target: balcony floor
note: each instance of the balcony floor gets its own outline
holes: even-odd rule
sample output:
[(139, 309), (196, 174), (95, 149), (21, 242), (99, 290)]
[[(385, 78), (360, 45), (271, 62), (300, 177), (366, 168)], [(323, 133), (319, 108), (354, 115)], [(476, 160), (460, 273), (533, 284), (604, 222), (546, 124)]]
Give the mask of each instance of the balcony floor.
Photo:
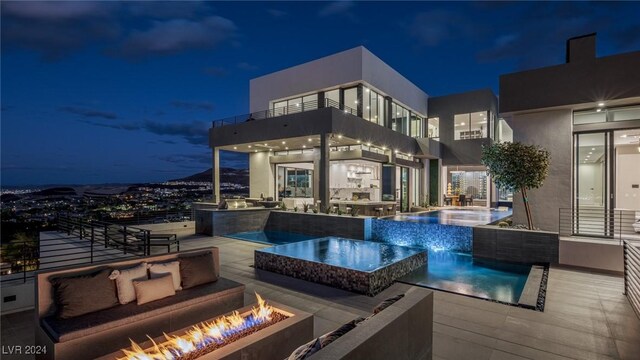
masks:
[[(637, 359), (640, 352), (640, 321), (622, 294), (623, 282), (621, 277), (584, 272), (554, 266), (550, 271), (547, 290), (545, 311), (542, 313), (434, 290), (434, 359)], [(223, 276), (246, 284), (245, 302), (254, 302), (254, 291), (264, 297), (315, 314), (315, 335), (318, 336), (336, 328), (349, 319), (370, 314), (371, 309), (384, 298), (403, 292), (410, 285), (396, 284), (373, 298), (253, 269), (253, 251), (265, 245), (220, 237), (216, 238), (195, 236), (180, 240), (183, 250), (211, 245), (220, 247), (221, 271)], [(33, 310), (7, 315), (1, 317), (1, 330), (3, 351), (7, 346), (33, 344)], [(30, 357), (3, 354), (2, 359), (27, 359)]]

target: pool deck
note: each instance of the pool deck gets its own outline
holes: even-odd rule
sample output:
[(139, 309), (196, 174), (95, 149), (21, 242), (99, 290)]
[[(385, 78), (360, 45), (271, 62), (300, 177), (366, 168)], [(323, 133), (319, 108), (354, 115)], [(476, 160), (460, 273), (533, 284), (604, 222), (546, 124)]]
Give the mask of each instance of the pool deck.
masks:
[[(622, 294), (623, 282), (621, 277), (555, 267), (551, 267), (549, 276), (545, 309), (543, 313), (434, 290), (434, 359), (617, 359), (637, 359), (640, 352), (640, 321)], [(254, 290), (267, 299), (281, 303), (315, 314), (314, 334), (318, 336), (336, 328), (349, 319), (370, 314), (373, 307), (383, 299), (403, 292), (409, 285), (396, 283), (373, 298), (254, 269), (252, 265), (254, 257), (253, 251), (266, 245), (220, 237), (193, 237), (181, 239), (181, 249), (185, 250), (213, 245), (220, 247), (221, 276), (246, 284), (245, 302), (254, 302)], [(2, 346), (34, 344), (33, 310), (2, 316)], [(2, 355), (3, 359), (30, 359), (25, 356)]]

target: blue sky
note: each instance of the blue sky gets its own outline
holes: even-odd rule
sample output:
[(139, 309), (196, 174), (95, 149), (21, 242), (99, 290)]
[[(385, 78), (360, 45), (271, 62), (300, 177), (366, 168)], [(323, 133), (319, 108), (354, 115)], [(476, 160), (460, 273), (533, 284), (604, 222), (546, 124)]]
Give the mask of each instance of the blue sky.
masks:
[[(554, 3), (341, 2), (20, 2), (2, 1), (1, 88), (1, 184), (6, 185), (164, 181), (209, 169), (211, 156), (207, 143), (207, 130), (212, 120), (248, 112), (249, 79), (362, 44), (432, 96), (489, 87), (497, 93), (499, 74), (564, 62), (566, 38), (597, 31), (599, 56), (640, 49), (640, 3)], [(223, 166), (246, 168), (246, 157), (223, 154)]]

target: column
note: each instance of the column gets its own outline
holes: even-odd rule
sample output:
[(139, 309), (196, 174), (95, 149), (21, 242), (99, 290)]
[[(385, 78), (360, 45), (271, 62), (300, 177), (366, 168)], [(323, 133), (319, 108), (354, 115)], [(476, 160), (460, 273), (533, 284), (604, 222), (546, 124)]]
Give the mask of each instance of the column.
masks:
[(321, 142), (320, 142), (318, 167), (317, 171), (319, 175), (318, 188), (318, 193), (319, 195), (318, 200), (320, 200), (323, 207), (329, 206), (330, 196), (330, 155), (329, 138), (330, 134), (326, 133), (322, 133), (320, 136)]
[(385, 122), (384, 126), (390, 129), (392, 128), (392, 118), (394, 115), (392, 112), (392, 98), (388, 96), (387, 95), (384, 99), (385, 103), (385, 110), (386, 114), (385, 118)]
[(319, 91), (317, 97), (318, 95), (318, 108), (322, 108), (326, 107), (325, 94), (325, 92), (323, 91)]
[(363, 118), (363, 94), (364, 90), (362, 84), (358, 84), (357, 88), (357, 105), (356, 109), (357, 113), (357, 116)]
[(216, 203), (221, 200), (220, 195), (220, 174), (219, 167), (220, 163), (219, 156), (219, 149), (215, 147), (212, 150), (212, 188), (213, 186), (212, 196), (213, 202)]

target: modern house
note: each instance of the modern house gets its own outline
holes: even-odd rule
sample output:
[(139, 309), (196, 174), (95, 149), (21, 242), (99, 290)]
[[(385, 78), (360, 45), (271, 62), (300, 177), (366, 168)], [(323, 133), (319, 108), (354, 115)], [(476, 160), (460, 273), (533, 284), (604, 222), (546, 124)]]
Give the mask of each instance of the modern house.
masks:
[[(512, 127), (514, 141), (539, 145), (550, 151), (551, 158), (549, 175), (543, 187), (530, 194), (531, 202), (538, 204), (532, 210), (536, 225), (544, 230), (558, 231), (559, 226), (568, 226), (573, 234), (583, 235), (610, 236), (614, 229), (609, 228), (615, 224), (616, 210), (640, 210), (640, 51), (596, 58), (596, 34), (591, 34), (567, 40), (566, 64), (502, 75), (500, 79), (500, 114)], [(524, 222), (523, 200), (515, 198), (514, 205), (515, 222)]]
[[(398, 210), (406, 211), (427, 201), (444, 205), (470, 205), (490, 207), (513, 202), (515, 223), (524, 223), (524, 211), (521, 200), (495, 188), (480, 161), (482, 146), (497, 141), (518, 141), (542, 146), (551, 152), (551, 167), (544, 187), (530, 194), (536, 226), (543, 230), (558, 231), (560, 220), (567, 212), (572, 234), (611, 236), (615, 209), (640, 209), (640, 51), (598, 58), (595, 54), (595, 33), (567, 40), (567, 64), (503, 75), (500, 79), (500, 103), (491, 90), (481, 90), (432, 98), (362, 46), (250, 80), (250, 114), (214, 122), (210, 135), (216, 178), (219, 149), (249, 153), (251, 198), (270, 197), (297, 205), (303, 202), (326, 204), (355, 199), (376, 201), (399, 204)], [(214, 199), (219, 199), (219, 181), (214, 181)], [(572, 225), (580, 214), (582, 230)]]
[[(251, 80), (250, 89), (250, 114), (216, 121), (210, 131), (210, 143), (213, 150), (214, 176), (218, 176), (219, 150), (249, 153), (250, 179), (250, 198), (268, 197), (288, 201), (296, 207), (302, 203), (354, 205), (352, 201), (367, 199), (378, 206), (365, 212), (389, 213), (397, 203), (399, 211), (409, 211), (411, 206), (442, 201), (445, 193), (451, 194), (453, 201), (471, 205), (488, 206), (497, 201), (496, 194), (480, 162), (481, 146), (494, 140), (497, 128), (497, 99), (490, 90), (432, 98), (365, 48), (358, 47)], [(214, 197), (219, 200), (219, 181), (214, 180)], [(467, 195), (467, 201), (459, 198), (459, 194)]]

